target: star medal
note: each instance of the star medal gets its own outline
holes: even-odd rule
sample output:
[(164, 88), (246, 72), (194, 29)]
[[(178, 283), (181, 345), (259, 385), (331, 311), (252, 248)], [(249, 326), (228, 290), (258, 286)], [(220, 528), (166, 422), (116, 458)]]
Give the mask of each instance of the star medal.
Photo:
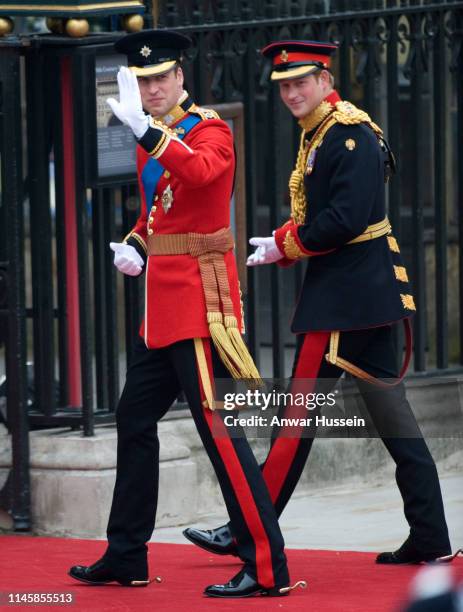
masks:
[(171, 188), (169, 184), (162, 193), (161, 200), (164, 213), (168, 212), (172, 206), (173, 200), (173, 193)]

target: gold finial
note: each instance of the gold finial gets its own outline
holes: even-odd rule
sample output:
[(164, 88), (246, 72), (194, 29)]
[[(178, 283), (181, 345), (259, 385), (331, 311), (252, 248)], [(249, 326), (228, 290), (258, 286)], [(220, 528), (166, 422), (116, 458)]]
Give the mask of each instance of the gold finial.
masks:
[(79, 37), (83, 37), (87, 35), (89, 31), (89, 24), (87, 20), (83, 19), (70, 19), (66, 21), (65, 30), (67, 34), (71, 37), (75, 38)]
[(10, 34), (13, 31), (14, 27), (14, 23), (12, 19), (8, 17), (1, 17), (0, 20), (0, 37), (3, 36)]
[(144, 21), (142, 16), (138, 14), (134, 14), (132, 15), (127, 15), (122, 18), (121, 23), (124, 30), (128, 33), (141, 31), (143, 29)]

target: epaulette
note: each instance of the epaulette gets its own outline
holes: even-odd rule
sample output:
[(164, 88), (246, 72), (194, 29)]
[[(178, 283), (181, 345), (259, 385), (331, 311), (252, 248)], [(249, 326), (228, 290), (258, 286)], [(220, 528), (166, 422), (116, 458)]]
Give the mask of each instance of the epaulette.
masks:
[(379, 126), (373, 122), (368, 114), (355, 106), (351, 102), (345, 101), (340, 101), (335, 104), (336, 110), (332, 113), (331, 117), (337, 121), (335, 122), (345, 125), (353, 125), (363, 123), (365, 123), (371, 127), (375, 133), (382, 135), (383, 132)]
[(194, 105), (188, 109), (190, 113), (199, 115), (202, 120), (213, 119), (220, 119), (219, 114), (215, 110), (208, 108), (201, 107)]

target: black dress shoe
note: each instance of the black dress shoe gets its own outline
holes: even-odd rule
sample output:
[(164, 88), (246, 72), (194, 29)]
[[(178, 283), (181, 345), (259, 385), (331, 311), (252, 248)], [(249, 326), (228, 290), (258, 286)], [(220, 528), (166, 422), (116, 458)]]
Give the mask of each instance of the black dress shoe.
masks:
[(147, 586), (150, 581), (146, 576), (136, 578), (129, 576), (116, 573), (105, 564), (104, 560), (101, 559), (91, 566), (74, 566), (70, 568), (68, 575), (75, 579), (88, 584), (99, 586), (108, 584), (112, 582), (116, 582), (124, 586), (136, 587), (141, 586)]
[[(268, 589), (259, 585), (254, 578), (247, 574), (245, 569), (243, 569), (227, 583), (223, 584), (210, 585), (205, 589), (204, 594), (210, 597), (225, 598), (241, 598), (250, 597), (258, 595), (273, 596), (284, 596), (289, 594), (290, 587), (275, 587)], [(282, 593), (280, 589), (284, 591)]]
[(190, 541), (196, 545), (214, 554), (239, 556), (236, 544), (229, 529), (228, 525), (223, 526), (212, 530), (201, 530), (193, 528), (188, 528), (183, 531), (183, 535)]
[(408, 538), (399, 549), (393, 552), (384, 552), (379, 554), (376, 559), (376, 564), (391, 564), (395, 565), (404, 564), (417, 564), (425, 562), (434, 562), (439, 561), (440, 558), (448, 556), (452, 552), (448, 549), (444, 549), (439, 551), (428, 552), (419, 550), (415, 547), (410, 538)]

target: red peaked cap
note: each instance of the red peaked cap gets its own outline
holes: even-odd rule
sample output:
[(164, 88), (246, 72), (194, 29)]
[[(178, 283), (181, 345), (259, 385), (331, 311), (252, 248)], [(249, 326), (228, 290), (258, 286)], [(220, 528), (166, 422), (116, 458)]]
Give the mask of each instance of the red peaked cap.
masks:
[(270, 79), (274, 81), (295, 78), (306, 76), (320, 69), (330, 69), (331, 65), (331, 57), (337, 48), (336, 44), (325, 42), (308, 41), (298, 40), (287, 40), (270, 43), (262, 50), (262, 54), (266, 57), (272, 60), (273, 68)]

